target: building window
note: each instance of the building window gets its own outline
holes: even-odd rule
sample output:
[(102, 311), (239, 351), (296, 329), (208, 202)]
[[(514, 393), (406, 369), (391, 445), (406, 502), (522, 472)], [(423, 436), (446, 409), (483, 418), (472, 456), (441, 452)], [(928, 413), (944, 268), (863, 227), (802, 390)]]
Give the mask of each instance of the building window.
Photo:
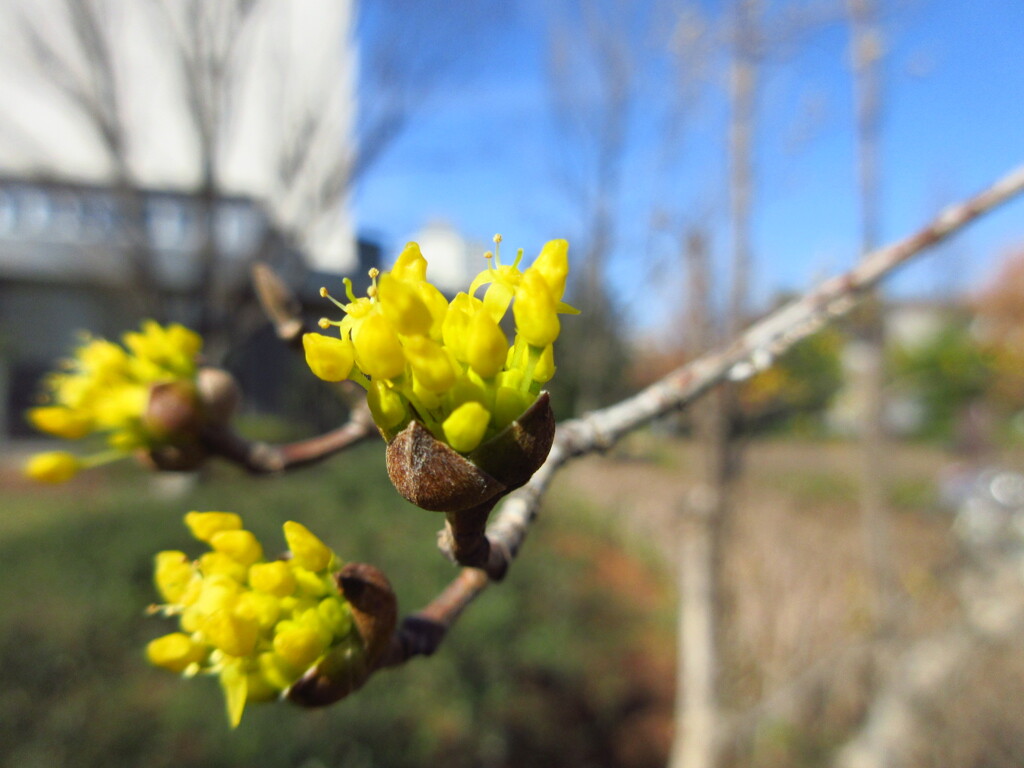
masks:
[(8, 235), (12, 234), (16, 226), (17, 212), (16, 202), (14, 197), (10, 192), (4, 191), (0, 191), (0, 235)]
[(150, 241), (154, 248), (161, 250), (178, 250), (184, 246), (187, 233), (187, 224), (183, 205), (178, 201), (170, 199), (151, 198), (146, 205), (146, 223)]
[(26, 234), (40, 234), (45, 231), (51, 222), (52, 214), (52, 204), (47, 194), (38, 190), (28, 190), (22, 194), (20, 202), (20, 227)]

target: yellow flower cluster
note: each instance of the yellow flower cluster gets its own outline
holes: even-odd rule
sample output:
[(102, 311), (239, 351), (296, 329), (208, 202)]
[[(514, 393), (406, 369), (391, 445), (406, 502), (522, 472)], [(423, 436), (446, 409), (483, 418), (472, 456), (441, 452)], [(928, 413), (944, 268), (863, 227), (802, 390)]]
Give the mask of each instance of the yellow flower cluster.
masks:
[[(367, 390), (368, 402), (377, 425), (388, 441), (413, 419), (419, 421), (436, 436), (464, 455), (503, 430), (532, 404), (555, 370), (552, 346), (560, 331), (558, 314), (578, 312), (562, 301), (568, 270), (568, 243), (564, 240), (549, 241), (529, 268), (521, 272), (522, 249), (510, 266), (500, 263), (500, 255), (486, 254), (489, 266), (473, 280), (467, 292), (457, 294), (450, 302), (426, 278), (427, 262), (416, 243), (409, 243), (388, 273), (370, 272), (373, 283), (366, 297), (355, 298), (350, 281), (345, 280), (348, 303), (342, 304), (321, 291), (346, 313), (341, 321), (321, 320), (321, 328), (338, 327), (339, 337), (307, 333), (303, 339), (307, 362), (316, 375), (328, 381), (355, 380)], [(511, 304), (516, 336), (511, 345), (501, 325)], [(475, 294), (486, 285), (482, 299)]]
[(202, 339), (199, 335), (180, 325), (162, 326), (151, 320), (143, 323), (140, 331), (123, 334), (123, 346), (104, 339), (86, 339), (64, 363), (64, 370), (49, 374), (44, 383), (48, 404), (28, 410), (28, 419), (38, 430), (66, 439), (79, 439), (95, 433), (105, 433), (110, 450), (84, 459), (65, 451), (46, 452), (32, 457), (26, 467), (27, 474), (37, 480), (47, 482), (63, 482), (74, 476), (81, 468), (98, 464), (126, 455), (137, 448), (157, 445), (167, 437), (159, 424), (147, 423), (145, 416), (152, 385), (182, 381), (193, 391)]
[(272, 700), (330, 652), (339, 665), (360, 663), (364, 651), (348, 605), (335, 586), (332, 574), (342, 565), (338, 557), (308, 529), (296, 522), (286, 522), (282, 528), (292, 555), (289, 559), (266, 561), (261, 544), (251, 532), (243, 529), (240, 516), (226, 512), (189, 512), (184, 518), (194, 537), (209, 544), (211, 550), (193, 562), (181, 551), (161, 551), (155, 558), (155, 583), (165, 603), (158, 610), (178, 617), (181, 630), (150, 641), (146, 654), (153, 664), (187, 676), (210, 673), (219, 676), (232, 726), (238, 726), (246, 703)]

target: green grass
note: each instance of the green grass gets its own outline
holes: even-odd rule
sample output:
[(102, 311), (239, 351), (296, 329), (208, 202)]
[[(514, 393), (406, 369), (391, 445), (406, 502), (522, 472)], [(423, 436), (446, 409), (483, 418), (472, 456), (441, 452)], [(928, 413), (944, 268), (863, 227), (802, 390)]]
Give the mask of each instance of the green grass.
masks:
[(438, 654), (377, 675), (356, 696), (322, 711), (306, 711), (287, 705), (253, 706), (235, 732), (227, 727), (220, 691), (213, 680), (186, 681), (146, 665), (141, 651), (149, 639), (171, 630), (170, 622), (144, 613), (155, 597), (151, 582), (152, 554), (164, 548), (199, 553), (202, 547), (190, 538), (180, 518), (189, 509), (238, 511), (270, 550), (284, 546), (279, 527), (287, 519), (301, 520), (346, 559), (372, 562), (389, 573), (405, 613), (427, 602), (455, 573), (432, 545), (443, 518), (414, 508), (400, 499), (387, 481), (380, 444), (361, 447), (326, 464), (277, 479), (251, 478), (222, 465), (182, 498), (160, 498), (148, 475), (125, 466), (86, 476), (67, 488), (5, 490), (5, 513), (0, 519), (0, 765), (24, 768), (63, 766), (422, 766), (617, 764), (623, 745), (641, 738), (628, 726), (635, 712), (667, 713), (664, 697), (636, 676), (635, 659), (672, 659), (669, 628), (635, 599), (638, 588), (658, 601), (666, 582), (660, 572), (617, 549), (613, 533), (582, 523), (587, 511), (568, 507), (536, 526), (517, 565), (503, 584), (486, 592), (463, 617)]

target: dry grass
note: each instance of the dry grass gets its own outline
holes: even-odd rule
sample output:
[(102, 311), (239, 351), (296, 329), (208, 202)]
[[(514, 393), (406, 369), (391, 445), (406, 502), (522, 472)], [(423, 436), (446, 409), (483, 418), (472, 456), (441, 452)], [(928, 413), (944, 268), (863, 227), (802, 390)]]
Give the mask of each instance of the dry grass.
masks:
[[(757, 718), (739, 716), (738, 722), (756, 727), (740, 730), (755, 737), (736, 753), (736, 764), (764, 766), (820, 765), (851, 732), (864, 714), (872, 684), (867, 652), (872, 634), (871, 597), (864, 559), (857, 496), (857, 445), (800, 441), (756, 441), (747, 446), (726, 557), (725, 693), (733, 712), (759, 714)], [(959, 548), (950, 533), (951, 515), (938, 507), (935, 483), (950, 457), (933, 448), (893, 444), (887, 456), (892, 563), (899, 587), (897, 643), (908, 643), (957, 620), (956, 582), (960, 564)], [(692, 443), (641, 434), (611, 455), (582, 461), (566, 470), (556, 493), (579, 494), (620, 522), (624, 535), (653, 541), (668, 562), (672, 562), (679, 510), (700, 475), (700, 453)], [(992, 690), (1024, 691), (1024, 667), (1001, 651), (980, 649), (976, 666), (992, 677), (992, 685), (962, 684), (922, 715), (944, 734), (918, 749), (915, 764), (943, 766), (1003, 765), (1006, 753), (1019, 757), (1024, 746), (1024, 724), (1019, 707), (999, 710), (991, 706)], [(966, 739), (958, 733), (993, 732), (999, 737)], [(985, 723), (974, 723), (964, 707), (974, 707)], [(945, 741), (958, 748), (942, 749)]]

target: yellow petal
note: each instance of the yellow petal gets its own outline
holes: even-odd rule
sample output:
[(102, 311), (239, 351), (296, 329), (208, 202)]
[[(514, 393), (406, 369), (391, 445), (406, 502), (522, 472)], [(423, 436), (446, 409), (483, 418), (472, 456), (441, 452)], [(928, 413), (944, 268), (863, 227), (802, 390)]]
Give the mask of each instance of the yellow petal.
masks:
[(398, 279), (408, 282), (417, 282), (426, 280), (427, 261), (422, 255), (419, 245), (414, 242), (409, 242), (400, 254), (390, 272)]
[(406, 357), (419, 385), (431, 392), (438, 393), (446, 391), (455, 383), (456, 375), (448, 356), (441, 346), (425, 336), (414, 336), (407, 338), (404, 347)]
[(73, 454), (61, 451), (54, 451), (37, 454), (31, 457), (26, 464), (24, 470), (29, 477), (39, 482), (52, 483), (56, 484), (66, 482), (76, 475), (83, 466), (81, 461)]
[(232, 610), (220, 610), (207, 618), (204, 626), (204, 630), (210, 643), (228, 655), (239, 657), (249, 656), (254, 650), (259, 632), (259, 626), (255, 618), (239, 616)]
[(554, 363), (553, 350), (553, 345), (549, 344), (542, 351), (538, 359), (533, 372), (533, 380), (542, 384), (550, 380), (554, 375), (556, 368)]
[(155, 558), (154, 581), (161, 595), (167, 603), (174, 604), (180, 603), (195, 575), (192, 563), (184, 553), (179, 551), (164, 551), (157, 554)]
[(228, 530), (215, 533), (210, 537), (209, 542), (213, 549), (227, 555), (237, 562), (246, 566), (250, 565), (263, 558), (263, 549), (253, 533), (246, 530)]
[(427, 282), (420, 282), (416, 286), (419, 296), (427, 307), (432, 319), (429, 334), (433, 339), (437, 340), (441, 339), (443, 324), (449, 306), (448, 301), (438, 288)]
[(295, 669), (301, 672), (309, 668), (323, 653), (327, 647), (322, 635), (312, 628), (292, 623), (290, 626), (278, 631), (273, 640), (273, 651)]
[(73, 409), (62, 406), (44, 406), (30, 409), (27, 414), (29, 420), (36, 429), (66, 439), (78, 439), (90, 433), (93, 428), (93, 420), (91, 415), (81, 410)]
[(287, 563), (283, 561), (276, 561), (267, 563), (257, 563), (250, 567), (248, 576), (250, 585), (255, 589), (279, 597), (285, 597), (290, 595), (294, 592), (296, 584), (295, 578)]
[(364, 320), (353, 339), (359, 367), (368, 375), (374, 378), (392, 379), (404, 373), (405, 359), (400, 340), (388, 321), (381, 315), (373, 314)]
[(481, 311), (469, 322), (466, 349), (466, 359), (470, 366), (483, 378), (491, 378), (501, 370), (505, 363), (509, 346), (505, 335), (499, 326), (486, 311)]
[(538, 273), (528, 273), (516, 295), (513, 311), (517, 332), (531, 345), (543, 348), (555, 341), (559, 334), (560, 328), (555, 302), (545, 282)]
[(511, 286), (504, 282), (495, 281), (489, 286), (483, 298), (483, 305), (485, 310), (496, 323), (500, 322), (504, 316), (515, 292)]
[(354, 361), (354, 350), (351, 342), (337, 338), (316, 333), (305, 333), (303, 337), (303, 346), (307, 363), (314, 374), (325, 381), (341, 381), (349, 377)]
[(300, 523), (293, 521), (289, 521), (283, 524), (284, 535), (292, 554), (294, 563), (302, 567), (314, 571), (322, 571), (327, 569), (333, 559), (333, 552), (316, 536)]
[(207, 651), (205, 647), (193, 641), (190, 636), (180, 632), (175, 632), (155, 639), (148, 643), (146, 650), (147, 659), (154, 665), (162, 667), (177, 673), (183, 673), (190, 665), (201, 662), (205, 658)]
[(564, 293), (567, 275), (569, 270), (568, 255), (568, 242), (563, 239), (548, 241), (543, 247), (537, 258), (527, 272), (533, 271), (539, 273), (546, 283), (553, 298), (557, 301), (561, 299)]
[(226, 512), (203, 512), (193, 511), (185, 514), (184, 521), (195, 538), (208, 543), (216, 533), (227, 530), (239, 530), (242, 526), (242, 521), (240, 516), (234, 513)]
[(404, 282), (391, 274), (386, 274), (381, 276), (378, 286), (378, 297), (383, 314), (398, 333), (403, 335), (422, 334), (427, 335), (430, 331), (434, 321), (430, 311), (414, 286)]

